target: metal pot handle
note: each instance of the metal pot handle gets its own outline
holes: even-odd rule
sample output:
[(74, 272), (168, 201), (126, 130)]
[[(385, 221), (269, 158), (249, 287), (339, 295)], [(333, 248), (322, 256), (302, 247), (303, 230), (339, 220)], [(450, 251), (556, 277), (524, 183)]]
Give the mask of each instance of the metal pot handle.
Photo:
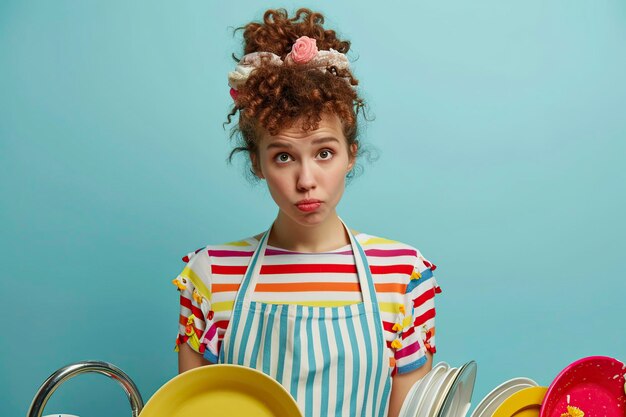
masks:
[(139, 391), (134, 383), (127, 374), (114, 365), (106, 362), (98, 361), (82, 361), (67, 365), (54, 372), (41, 386), (35, 396), (28, 410), (27, 417), (41, 417), (46, 404), (53, 392), (65, 381), (81, 373), (94, 372), (103, 374), (117, 381), (122, 387), (128, 396), (132, 411), (132, 417), (138, 417), (140, 412), (144, 405)]

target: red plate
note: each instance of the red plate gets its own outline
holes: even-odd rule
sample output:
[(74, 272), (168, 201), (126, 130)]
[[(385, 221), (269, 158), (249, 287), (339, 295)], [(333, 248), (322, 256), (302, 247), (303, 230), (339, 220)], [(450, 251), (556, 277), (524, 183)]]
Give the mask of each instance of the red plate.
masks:
[(626, 394), (624, 388), (626, 368), (623, 363), (613, 358), (602, 356), (593, 356), (578, 360), (565, 368), (556, 378), (549, 387), (540, 410), (539, 417), (559, 417), (563, 414), (568, 412), (567, 406), (574, 406), (584, 412), (584, 417), (626, 417)]

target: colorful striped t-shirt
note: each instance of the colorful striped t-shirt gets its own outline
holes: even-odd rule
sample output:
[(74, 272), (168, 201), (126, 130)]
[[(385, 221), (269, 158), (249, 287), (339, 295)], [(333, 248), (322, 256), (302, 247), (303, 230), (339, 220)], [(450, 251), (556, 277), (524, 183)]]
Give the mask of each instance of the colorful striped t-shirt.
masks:
[[(405, 373), (420, 367), (426, 362), (426, 350), (435, 354), (435, 314), (434, 295), (441, 292), (433, 274), (436, 266), (424, 258), (418, 249), (406, 244), (356, 231), (355, 236), (365, 251), (374, 282), (393, 373)], [(175, 351), (180, 343), (187, 343), (211, 362), (217, 363), (223, 337), (231, 317), (235, 297), (252, 256), (259, 242), (254, 236), (242, 240), (223, 244), (206, 246), (189, 253), (182, 258), (186, 265), (173, 282), (180, 292), (180, 306), (179, 327)], [(328, 307), (341, 306), (363, 302), (351, 245), (349, 244), (328, 252), (309, 253), (286, 250), (268, 245), (252, 300), (272, 304), (297, 304)]]

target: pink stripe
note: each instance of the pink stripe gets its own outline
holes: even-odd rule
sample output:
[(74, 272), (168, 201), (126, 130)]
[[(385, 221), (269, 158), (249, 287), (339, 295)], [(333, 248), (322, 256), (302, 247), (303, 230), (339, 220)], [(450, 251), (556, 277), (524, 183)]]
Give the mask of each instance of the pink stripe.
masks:
[(406, 357), (418, 351), (420, 346), (418, 341), (417, 341), (412, 344), (401, 349), (396, 351), (395, 356), (396, 359), (398, 359)]
[(231, 250), (208, 250), (209, 256), (216, 257), (241, 257), (246, 256), (250, 257), (253, 255), (253, 251), (247, 251), (241, 250), (243, 251)]
[[(394, 249), (390, 250), (380, 249), (366, 249), (365, 251), (366, 255), (381, 257), (410, 256), (416, 256), (416, 251), (409, 249)], [(242, 251), (234, 250), (209, 250), (208, 252), (210, 256), (218, 258), (223, 257), (242, 257), (246, 256), (250, 257), (253, 255), (253, 251), (240, 250)], [(270, 256), (275, 255), (287, 255), (294, 254), (303, 255), (301, 254), (310, 255), (320, 255), (320, 253), (316, 253), (298, 252), (267, 248), (266, 251), (266, 255)], [(324, 254), (333, 255), (352, 255), (353, 251), (349, 250), (333, 252), (324, 252)]]
[[(296, 252), (298, 251), (288, 251), (284, 250), (267, 248), (266, 251), (266, 255), (270, 256), (275, 255), (319, 255), (323, 253)], [(330, 255), (350, 253), (352, 252), (323, 252), (324, 255)]]
[(333, 252), (335, 251), (327, 252), (321, 252), (317, 253), (313, 252), (305, 252), (289, 251), (278, 249), (266, 248), (266, 255), (270, 256), (273, 255), (323, 255), (350, 255), (353, 253), (349, 250), (345, 251), (341, 251)]
[(415, 250), (407, 249), (393, 249), (389, 250), (381, 249), (370, 249), (364, 251), (368, 255), (380, 257), (408, 256), (417, 256), (417, 252)]
[[(409, 249), (394, 249), (390, 250), (378, 249), (364, 249), (366, 255), (380, 257), (408, 256), (416, 256), (416, 251)], [(291, 254), (318, 255), (321, 253), (293, 252), (287, 251), (268, 248), (265, 253), (268, 255), (287, 255)], [(351, 255), (353, 254), (352, 250), (344, 250), (346, 251), (328, 252), (324, 252), (324, 254), (331, 255)]]
[(217, 327), (215, 323), (214, 323), (204, 337), (202, 342), (207, 341), (207, 343), (212, 340), (215, 335), (217, 331)]

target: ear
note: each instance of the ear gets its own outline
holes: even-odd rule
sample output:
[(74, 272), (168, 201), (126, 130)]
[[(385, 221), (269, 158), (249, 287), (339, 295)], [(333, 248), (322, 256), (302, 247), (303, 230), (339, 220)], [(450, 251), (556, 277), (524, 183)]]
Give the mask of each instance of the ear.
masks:
[(265, 179), (260, 168), (258, 161), (257, 155), (253, 153), (249, 154), (251, 162), (252, 168), (252, 169), (256, 176), (261, 179)]
[(349, 158), (348, 171), (350, 171), (353, 167), (356, 162), (356, 154), (358, 149), (358, 145), (354, 142), (350, 147), (350, 153)]

